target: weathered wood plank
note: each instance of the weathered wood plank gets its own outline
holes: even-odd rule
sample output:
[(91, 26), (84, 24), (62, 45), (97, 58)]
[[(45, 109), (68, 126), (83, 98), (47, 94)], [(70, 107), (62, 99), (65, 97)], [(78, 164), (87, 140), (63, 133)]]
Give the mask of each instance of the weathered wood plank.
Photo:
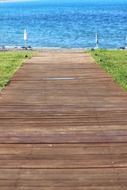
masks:
[(85, 186), (83, 187), (91, 186), (95, 187), (99, 186), (103, 186), (106, 187), (110, 186), (114, 187), (122, 185), (123, 186), (127, 186), (127, 169), (114, 169), (108, 168), (106, 169), (55, 169), (12, 169), (5, 169), (7, 170), (0, 169), (0, 186), (10, 186), (20, 186), (37, 187), (35, 186), (42, 187), (79, 187)]
[(83, 187), (40, 187), (36, 186), (32, 187), (21, 186), (22, 185), (13, 187), (12, 186), (4, 187), (2, 186), (1, 188), (0, 186), (1, 190), (15, 190), (13, 189), (18, 190), (36, 190), (34, 189), (39, 190), (60, 190), (58, 189), (63, 190), (126, 190), (126, 186), (113, 186), (115, 187), (110, 186), (106, 187), (102, 186), (90, 187), (91, 186)]
[(58, 169), (65, 168), (69, 169), (70, 168), (75, 169), (80, 168), (84, 169), (85, 168), (127, 168), (127, 144), (94, 144), (96, 145), (90, 144), (68, 144), (70, 145), (64, 144), (36, 144), (38, 145), (31, 144), (9, 145), (11, 144), (5, 145), (0, 144), (0, 169), (4, 168), (5, 169), (10, 168), (14, 169), (23, 168), (28, 168), (35, 169), (33, 168), (50, 169)]

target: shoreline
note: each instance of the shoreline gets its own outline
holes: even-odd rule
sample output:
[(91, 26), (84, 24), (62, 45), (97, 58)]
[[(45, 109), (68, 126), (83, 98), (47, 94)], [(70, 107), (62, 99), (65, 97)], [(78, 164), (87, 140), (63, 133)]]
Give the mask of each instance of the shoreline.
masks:
[[(93, 48), (64, 48), (56, 47), (58, 48), (52, 47), (33, 47), (29, 48), (28, 46), (28, 48), (16, 47), (7, 47), (5, 46), (4, 48), (0, 48), (0, 52), (13, 51), (27, 51), (25, 50), (32, 51), (71, 51), (78, 52), (76, 51), (80, 52), (79, 51), (83, 52), (82, 51), (97, 50), (97, 49), (92, 47)], [(127, 50), (126, 46), (125, 48), (98, 48), (98, 49), (107, 50), (115, 50), (113, 51), (118, 50)]]
[(84, 52), (89, 50), (91, 49), (79, 48), (39, 48), (25, 49), (18, 49), (12, 48), (10, 49), (6, 49), (0, 50), (0, 52), (10, 52), (8, 51), (13, 52), (17, 52), (30, 51), (33, 52), (31, 51), (43, 52), (41, 51), (46, 52)]

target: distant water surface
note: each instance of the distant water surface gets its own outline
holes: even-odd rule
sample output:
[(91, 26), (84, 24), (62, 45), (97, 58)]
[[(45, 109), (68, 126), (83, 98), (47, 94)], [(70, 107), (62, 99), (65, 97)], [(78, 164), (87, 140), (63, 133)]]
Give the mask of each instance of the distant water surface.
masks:
[(99, 39), (100, 47), (105, 48), (117, 48), (125, 45), (125, 38), (127, 35), (127, 3), (123, 4), (115, 3), (117, 4), (90, 4), (86, 3), (80, 4), (67, 4), (55, 5), (45, 4), (40, 1), (28, 1), (30, 2), (0, 3), (0, 46), (4, 45), (15, 46), (24, 46), (23, 36), (23, 32), (26, 27), (29, 34), (29, 39), (28, 44), (35, 47), (49, 47), (72, 48), (86, 48), (95, 46), (95, 35), (97, 31), (99, 35)]

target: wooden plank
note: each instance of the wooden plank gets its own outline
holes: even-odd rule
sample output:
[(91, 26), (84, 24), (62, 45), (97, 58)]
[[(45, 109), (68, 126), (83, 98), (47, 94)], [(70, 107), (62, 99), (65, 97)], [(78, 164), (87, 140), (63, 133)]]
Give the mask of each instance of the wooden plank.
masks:
[(68, 144), (70, 145), (65, 144), (59, 145), (61, 144), (36, 144), (38, 145), (31, 144), (9, 145), (11, 144), (5, 145), (0, 144), (0, 169), (6, 169), (10, 168), (11, 169), (25, 168), (38, 169), (36, 168), (45, 169), (56, 169), (67, 168), (65, 169), (73, 168), (71, 169), (98, 168), (127, 168), (127, 144), (72, 144)]
[(13, 186), (3, 187), (4, 186), (0, 187), (1, 189), (2, 190), (15, 190), (13, 189), (18, 190), (35, 190), (36, 187), (36, 190), (60, 190), (58, 189), (63, 190), (126, 190), (126, 186), (113, 186), (115, 187), (110, 186), (106, 187), (102, 186), (90, 187), (91, 186), (85, 187), (40, 187), (36, 186), (32, 187), (20, 186), (11, 187)]
[(111, 129), (106, 130), (100, 128), (92, 130), (86, 129), (84, 128), (86, 127), (79, 127), (78, 129), (78, 124), (75, 128), (75, 126), (69, 127), (65, 125), (64, 127), (53, 127), (52, 129), (52, 125), (47, 127), (37, 126), (40, 124), (35, 124), (32, 128), (32, 124), (28, 125), (20, 124), (21, 125), (17, 126), (10, 125), (10, 128), (7, 129), (6, 125), (3, 126), (3, 130), (1, 126), (0, 129), (0, 143), (50, 143), (79, 143), (102, 142), (127, 142), (127, 131), (126, 126), (123, 128), (121, 130), (119, 125), (119, 129), (115, 129), (113, 130), (111, 125)]
[(122, 185), (123, 186), (127, 186), (127, 169), (114, 169), (109, 168), (105, 169), (55, 169), (5, 169), (0, 169), (0, 186), (11, 186), (20, 186), (37, 187), (35, 186), (42, 187), (79, 187), (85, 186), (83, 187), (94, 186), (92, 187), (102, 186), (106, 187), (110, 186), (114, 187)]

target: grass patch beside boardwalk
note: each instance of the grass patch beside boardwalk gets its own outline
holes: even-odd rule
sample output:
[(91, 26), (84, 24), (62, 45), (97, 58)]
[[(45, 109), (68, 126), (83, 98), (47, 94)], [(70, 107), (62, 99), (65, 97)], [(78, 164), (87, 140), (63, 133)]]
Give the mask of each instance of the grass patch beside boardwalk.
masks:
[(125, 50), (96, 50), (94, 51), (90, 51), (91, 54), (98, 64), (100, 64), (113, 78), (121, 86), (126, 90), (127, 90), (127, 51)]
[(8, 51), (6, 52), (0, 52), (0, 90), (5, 87), (8, 82), (10, 79), (14, 74), (21, 66), (23, 64), (24, 60), (32, 57), (33, 52), (31, 51)]

